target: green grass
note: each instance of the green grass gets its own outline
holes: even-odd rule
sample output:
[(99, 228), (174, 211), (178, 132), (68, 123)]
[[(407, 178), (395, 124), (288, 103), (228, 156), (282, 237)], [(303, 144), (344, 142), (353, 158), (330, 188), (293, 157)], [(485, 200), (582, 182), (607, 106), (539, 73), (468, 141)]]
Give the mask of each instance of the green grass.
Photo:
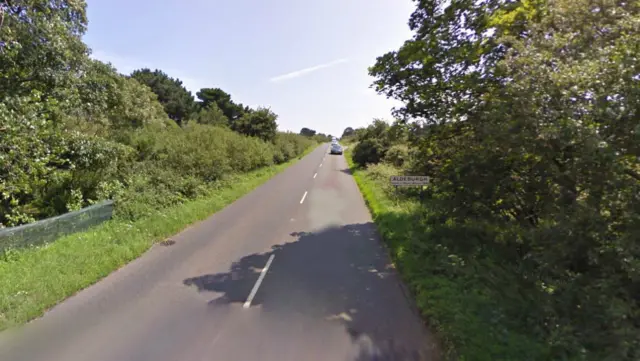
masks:
[(368, 169), (357, 168), (351, 158), (352, 147), (344, 153), (348, 163), (396, 268), (415, 299), (423, 317), (440, 341), (444, 358), (449, 360), (470, 361), (504, 361), (545, 360), (544, 347), (541, 342), (518, 324), (518, 320), (510, 320), (504, 317), (503, 308), (507, 303), (513, 306), (521, 306), (524, 311), (528, 307), (517, 299), (517, 290), (508, 301), (499, 293), (511, 293), (509, 285), (488, 285), (483, 282), (498, 268), (490, 264), (459, 265), (446, 251), (438, 249), (438, 232), (424, 222), (426, 205), (420, 205), (416, 200), (395, 196), (387, 177), (398, 170), (390, 166)]
[(312, 145), (302, 156), (287, 163), (254, 171), (246, 174), (232, 176), (225, 184), (229, 184), (210, 196), (191, 201), (162, 211), (151, 217), (144, 218), (133, 223), (117, 220), (110, 221), (84, 232), (67, 236), (45, 246), (8, 252), (0, 257), (0, 331), (27, 322), (42, 315), (46, 310), (80, 290), (98, 281), (117, 269), (138, 257), (154, 244), (180, 231), (190, 224), (202, 220), (251, 191), (288, 167), (317, 147)]

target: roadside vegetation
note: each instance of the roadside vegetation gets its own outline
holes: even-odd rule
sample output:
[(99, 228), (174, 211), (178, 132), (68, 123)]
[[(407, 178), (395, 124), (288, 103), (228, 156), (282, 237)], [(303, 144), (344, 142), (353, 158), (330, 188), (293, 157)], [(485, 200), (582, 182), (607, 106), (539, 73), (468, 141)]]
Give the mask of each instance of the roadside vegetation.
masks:
[[(346, 129), (341, 142), (357, 144), (346, 152), (357, 180), (401, 274), (410, 287), (427, 322), (440, 336), (450, 358), (461, 360), (558, 360), (619, 361), (640, 359), (640, 180), (638, 137), (640, 100), (639, 86), (640, 8), (636, 2), (583, 0), (527, 1), (427, 1), (420, 1), (409, 23), (416, 34), (397, 51), (380, 56), (370, 70), (379, 92), (403, 101), (405, 105), (395, 111), (395, 122), (375, 121), (364, 129)], [(431, 182), (420, 199), (417, 189), (392, 189), (389, 175), (430, 175)]]
[(85, 1), (35, 1), (26, 6), (13, 2), (1, 2), (0, 53), (0, 227), (11, 227), (72, 211), (105, 199), (116, 199), (116, 217), (132, 220), (204, 195), (226, 177), (287, 162), (321, 139), (313, 134), (309, 136), (277, 131), (277, 115), (267, 107), (254, 109), (232, 100), (229, 94), (218, 88), (203, 88), (194, 96), (182, 86), (182, 82), (159, 70), (139, 69), (128, 75), (119, 74), (111, 65), (90, 58), (90, 49), (80, 40), (87, 26)]
[(225, 182), (221, 182), (207, 194), (194, 200), (160, 210), (133, 222), (123, 219), (118, 219), (101, 224), (85, 232), (76, 233), (63, 237), (52, 243), (42, 246), (5, 252), (0, 261), (0, 331), (26, 322), (39, 316), (50, 307), (101, 279), (136, 258), (156, 242), (164, 240), (185, 228), (189, 224), (202, 220), (251, 191), (291, 164), (291, 162), (228, 177)]
[(194, 96), (176, 79), (160, 70), (139, 69), (127, 75), (118, 73), (111, 65), (91, 58), (89, 48), (80, 40), (87, 28), (86, 5), (84, 1), (56, 1), (35, 0), (27, 2), (0, 1), (0, 228), (17, 226), (69, 212), (108, 199), (115, 200), (114, 220), (95, 229), (38, 248), (5, 250), (0, 256), (0, 329), (32, 319), (50, 306), (97, 280), (143, 252), (153, 243), (214, 212), (266, 180), (320, 142), (330, 140), (329, 136), (278, 131), (277, 113), (265, 107), (252, 108), (232, 100), (231, 95), (216, 87), (202, 89)]

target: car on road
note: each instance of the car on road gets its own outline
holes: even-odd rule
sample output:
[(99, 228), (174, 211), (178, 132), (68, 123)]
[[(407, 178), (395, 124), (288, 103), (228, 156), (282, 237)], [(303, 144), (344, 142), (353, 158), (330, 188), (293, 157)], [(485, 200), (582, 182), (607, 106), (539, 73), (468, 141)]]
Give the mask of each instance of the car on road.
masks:
[(341, 155), (343, 154), (343, 150), (342, 145), (341, 147), (338, 143), (334, 143), (331, 145), (330, 154), (337, 154)]

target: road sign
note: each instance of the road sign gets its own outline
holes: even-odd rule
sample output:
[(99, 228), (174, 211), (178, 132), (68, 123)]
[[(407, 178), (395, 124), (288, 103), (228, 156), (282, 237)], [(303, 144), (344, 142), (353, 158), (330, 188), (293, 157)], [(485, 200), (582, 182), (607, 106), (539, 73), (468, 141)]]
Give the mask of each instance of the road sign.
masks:
[(429, 184), (429, 176), (391, 176), (390, 179), (392, 185), (397, 186), (421, 186)]

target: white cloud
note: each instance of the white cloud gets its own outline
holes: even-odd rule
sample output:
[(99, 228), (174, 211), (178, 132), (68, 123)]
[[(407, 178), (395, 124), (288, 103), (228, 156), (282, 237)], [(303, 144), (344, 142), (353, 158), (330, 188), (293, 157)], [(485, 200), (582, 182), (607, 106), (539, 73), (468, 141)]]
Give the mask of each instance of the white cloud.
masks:
[(159, 69), (161, 70), (173, 78), (177, 78), (182, 81), (184, 87), (194, 95), (198, 91), (202, 88), (207, 87), (206, 82), (192, 77), (178, 69), (173, 69), (154, 62), (150, 62), (145, 60), (135, 59), (112, 54), (98, 50), (92, 52), (91, 57), (98, 60), (111, 63), (117, 70), (119, 72), (123, 74), (129, 74), (135, 70), (142, 68), (148, 68), (152, 70)]
[(302, 76), (309, 73), (314, 72), (321, 69), (331, 67), (341, 63), (347, 62), (349, 60), (343, 58), (326, 63), (314, 66), (291, 72), (270, 78), (270, 82), (278, 82), (284, 80), (295, 78)]

